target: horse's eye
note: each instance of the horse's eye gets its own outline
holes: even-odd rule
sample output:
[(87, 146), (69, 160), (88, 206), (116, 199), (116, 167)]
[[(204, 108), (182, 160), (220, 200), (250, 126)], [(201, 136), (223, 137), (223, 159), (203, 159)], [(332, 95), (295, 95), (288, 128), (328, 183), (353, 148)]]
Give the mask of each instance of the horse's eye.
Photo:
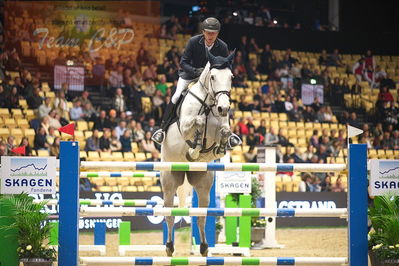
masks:
[(214, 75), (211, 75), (211, 79), (214, 80), (215, 80), (215, 79)]

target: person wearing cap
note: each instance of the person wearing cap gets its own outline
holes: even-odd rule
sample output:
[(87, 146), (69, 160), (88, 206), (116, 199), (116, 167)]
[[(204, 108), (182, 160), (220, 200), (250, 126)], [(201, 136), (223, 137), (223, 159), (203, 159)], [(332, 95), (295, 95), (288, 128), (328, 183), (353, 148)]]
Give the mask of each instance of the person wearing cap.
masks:
[(218, 38), (221, 26), (220, 22), (216, 18), (210, 17), (202, 21), (202, 34), (194, 36), (189, 40), (186, 46), (180, 62), (179, 77), (175, 91), (169, 103), (166, 108), (161, 125), (161, 128), (153, 133), (152, 140), (160, 144), (163, 142), (167, 128), (171, 124), (175, 117), (175, 108), (182, 93), (192, 81), (196, 80), (201, 74), (208, 60), (205, 48), (213, 55), (227, 57), (229, 52), (227, 44), (225, 42)]

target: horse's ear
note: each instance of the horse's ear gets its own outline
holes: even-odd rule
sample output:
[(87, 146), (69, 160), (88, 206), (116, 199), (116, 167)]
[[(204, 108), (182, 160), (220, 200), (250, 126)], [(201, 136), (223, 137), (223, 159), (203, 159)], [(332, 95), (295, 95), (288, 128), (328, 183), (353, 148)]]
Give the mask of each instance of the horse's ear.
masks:
[(235, 55), (236, 49), (234, 49), (232, 53), (227, 57), (227, 59), (230, 63), (231, 65), (233, 62), (233, 60)]
[(208, 62), (209, 60), (211, 66), (215, 63), (216, 57), (213, 55), (211, 53), (207, 48), (205, 48), (208, 59)]

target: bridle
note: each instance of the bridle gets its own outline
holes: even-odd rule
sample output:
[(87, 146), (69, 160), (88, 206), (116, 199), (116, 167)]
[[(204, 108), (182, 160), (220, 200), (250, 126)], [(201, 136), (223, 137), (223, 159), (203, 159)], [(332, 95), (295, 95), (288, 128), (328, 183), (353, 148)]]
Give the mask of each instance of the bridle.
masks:
[(205, 77), (205, 81), (209, 79), (209, 87), (206, 86), (206, 84), (202, 83), (200, 79), (199, 82), (204, 89), (206, 90), (207, 94), (207, 95), (204, 100), (204, 103), (209, 95), (210, 96), (213, 103), (210, 107), (213, 107), (217, 105), (218, 100), (221, 95), (227, 95), (230, 100), (230, 91), (228, 90), (223, 90), (217, 91), (215, 92), (212, 80), (214, 79), (211, 77), (209, 77), (211, 73), (211, 69), (212, 69), (211, 67)]

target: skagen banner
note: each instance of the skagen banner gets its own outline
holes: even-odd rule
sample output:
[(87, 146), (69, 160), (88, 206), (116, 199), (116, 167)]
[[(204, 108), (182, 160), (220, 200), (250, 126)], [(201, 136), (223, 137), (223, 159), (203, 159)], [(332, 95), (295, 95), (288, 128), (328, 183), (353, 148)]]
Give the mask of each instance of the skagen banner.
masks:
[[(316, 193), (284, 192), (277, 192), (277, 207), (282, 208), (344, 208), (347, 206), (346, 201), (347, 197), (346, 193), (328, 193), (330, 192)], [(93, 230), (95, 222), (105, 222), (108, 231), (117, 230), (121, 221), (131, 221), (132, 230), (161, 230), (163, 226), (163, 217), (151, 217), (138, 216), (134, 217), (98, 217), (92, 218), (88, 217), (80, 218), (79, 228), (84, 231), (89, 231)], [(156, 192), (80, 192), (80, 199), (110, 200), (133, 199), (162, 200), (162, 193)], [(346, 226), (346, 220), (337, 218), (277, 218), (277, 227), (293, 227), (316, 226)], [(178, 227), (188, 226), (191, 222), (191, 217), (176, 217), (175, 224)], [(58, 206), (46, 206), (48, 212), (52, 215), (58, 215)], [(58, 198), (58, 194), (54, 195), (33, 195), (36, 199), (51, 198)], [(119, 207), (108, 206), (107, 208), (117, 208)]]

